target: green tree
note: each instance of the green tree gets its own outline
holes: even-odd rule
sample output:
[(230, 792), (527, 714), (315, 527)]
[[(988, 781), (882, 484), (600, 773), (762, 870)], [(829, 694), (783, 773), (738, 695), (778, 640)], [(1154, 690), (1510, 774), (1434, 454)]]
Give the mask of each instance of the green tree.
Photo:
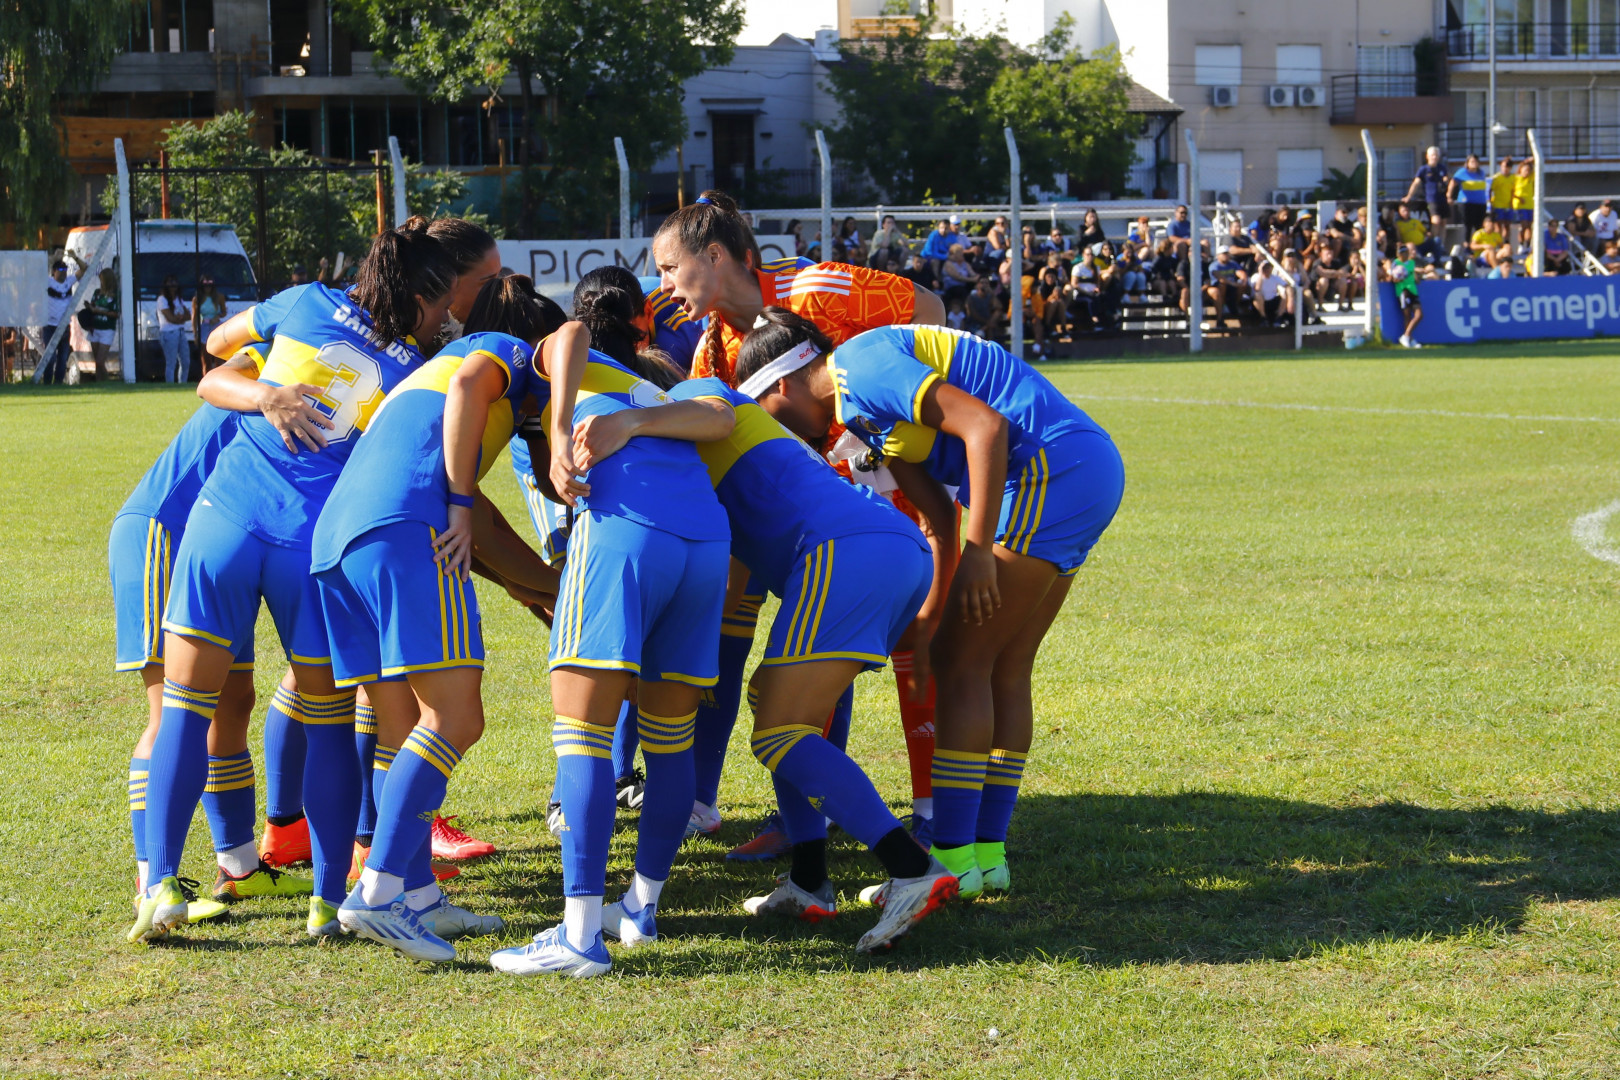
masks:
[(1066, 15), (1035, 49), (1022, 49), (998, 35), (949, 39), (934, 36), (935, 23), (923, 17), (915, 30), (901, 27), (890, 38), (845, 43), (842, 63), (830, 69), (830, 89), (842, 110), (841, 124), (829, 133), (835, 155), (849, 164), (863, 167), (893, 203), (920, 203), (926, 195), (965, 202), (1005, 200), (1008, 186), (1004, 128), (1011, 125), (1017, 134), (1025, 182), (1050, 187), (1059, 172), (1079, 177), (1094, 186), (1116, 189), (1134, 158), (1132, 140), (1140, 125), (1126, 110), (1130, 81), (1115, 49), (1102, 49), (1088, 59), (1070, 46), (1071, 21)]
[(740, 0), (490, 0), (474, 5), (455, 0), (338, 0), (336, 10), (374, 45), (377, 56), (414, 90), (441, 101), (460, 102), (480, 93), (493, 102), (508, 74), (518, 77), (523, 123), (515, 154), (523, 174), (521, 230), (534, 237), (541, 207), (564, 235), (599, 227), (611, 215), (617, 189), (613, 136), (622, 137), (632, 169), (646, 170), (685, 134), (681, 84), (686, 79), (730, 60), (744, 19)]
[(68, 168), (62, 155), (61, 134), (52, 116), (53, 104), (59, 94), (87, 90), (108, 71), (127, 30), (131, 11), (128, 0), (11, 0), (0, 4), (0, 218), (25, 226), (40, 223), (61, 205), (63, 193), (70, 190)]

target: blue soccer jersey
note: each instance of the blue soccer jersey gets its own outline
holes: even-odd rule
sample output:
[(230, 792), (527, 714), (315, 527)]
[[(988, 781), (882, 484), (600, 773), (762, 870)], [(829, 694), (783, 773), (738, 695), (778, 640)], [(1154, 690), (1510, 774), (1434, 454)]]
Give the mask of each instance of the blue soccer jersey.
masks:
[(450, 380), (468, 359), (477, 355), (493, 362), (506, 374), (505, 392), (488, 410), (477, 476), (482, 479), (511, 438), (525, 399), (536, 395), (535, 409), (549, 399), (549, 384), (533, 377), (532, 349), (520, 339), (499, 333), (478, 333), (456, 339), (393, 389), (372, 417), (364, 437), (359, 440), (315, 527), (311, 569), (319, 572), (336, 564), (352, 540), (379, 526), (404, 521), (423, 522), (437, 531), (447, 528), (449, 485), (444, 448), (444, 417)]
[[(622, 517), (689, 540), (729, 540), (728, 520), (715, 495), (695, 445), (683, 440), (637, 436), (615, 453), (592, 467), (583, 479), (590, 487), (590, 496), (578, 500), (578, 509)], [(591, 350), (576, 398), (573, 419), (575, 425), (590, 416), (664, 404), (672, 400), (663, 391), (601, 353)], [(541, 419), (549, 432), (551, 425), (551, 401), (545, 402)]]
[(959, 487), (962, 504), (970, 503), (965, 447), (961, 440), (922, 424), (920, 410), (929, 387), (942, 381), (974, 397), (1002, 414), (1008, 420), (1008, 472), (1014, 476), (1041, 450), (1066, 435), (1082, 432), (1107, 433), (1034, 369), (998, 345), (962, 332), (933, 326), (888, 326), (862, 333), (837, 348), (827, 359), (835, 383), (837, 420), (880, 455), (920, 463), (941, 483)]
[(707, 323), (707, 319), (692, 320), (681, 305), (674, 300), (671, 289), (661, 286), (659, 277), (644, 277), (639, 279), (646, 298), (645, 307), (651, 331), (651, 344), (665, 353), (684, 371), (689, 369), (699, 339)]
[(308, 401), (335, 425), (325, 433), (329, 445), (317, 451), (289, 452), (279, 432), (260, 415), (244, 414), (237, 436), (221, 455), (204, 492), (211, 505), (242, 528), (268, 542), (308, 550), (319, 513), (373, 414), (390, 391), (425, 362), (413, 339), (378, 345), (368, 316), (344, 294), (316, 283), (287, 290), (250, 310), (253, 335), (270, 342), (260, 379), (275, 385), (310, 384), (320, 389)]
[(673, 400), (713, 398), (728, 402), (735, 409), (736, 423), (729, 437), (697, 446), (716, 493), (731, 522), (731, 554), (747, 567), (755, 580), (780, 597), (786, 595), (788, 579), (809, 553), (827, 541), (860, 534), (891, 533), (912, 538), (924, 553), (928, 548), (918, 528), (887, 501), (864, 486), (850, 484), (752, 400), (715, 378), (684, 381), (669, 392)]

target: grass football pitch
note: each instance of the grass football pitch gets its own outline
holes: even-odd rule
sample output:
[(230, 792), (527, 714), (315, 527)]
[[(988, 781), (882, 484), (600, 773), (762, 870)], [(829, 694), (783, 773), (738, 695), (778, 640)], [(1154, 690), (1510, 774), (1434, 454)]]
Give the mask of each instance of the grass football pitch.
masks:
[[(756, 923), (739, 909), (780, 868), (723, 861), (770, 805), (769, 783), (737, 733), (721, 795), (726, 824), (718, 839), (689, 842), (667, 888), (655, 947), (616, 954), (613, 974), (591, 982), (498, 976), (484, 959), (561, 917), (558, 848), (543, 826), (553, 763), (542, 626), (485, 589), (487, 735), (456, 773), (445, 811), (503, 849), (449, 885), (454, 900), (508, 920), (505, 937), (464, 942), (457, 963), (418, 966), (367, 942), (308, 940), (302, 901), (254, 901), (151, 949), (125, 945), (133, 883), (123, 778), (145, 706), (136, 677), (114, 674), (105, 538), (115, 509), (197, 403), (189, 391), (156, 387), (0, 391), (0, 510), (6, 523), (0, 584), (0, 1075), (210, 1076), (1219, 1077), (1591, 1077), (1620, 1072), (1620, 815), (1614, 750), (1620, 565), (1620, 521), (1578, 520), (1620, 499), (1620, 389), (1614, 345), (1552, 344), (1469, 350), (1327, 352), (1215, 361), (1047, 366), (1048, 375), (1114, 434), (1128, 466), (1127, 498), (1048, 639), (1036, 676), (1037, 741), (1010, 839), (1015, 893), (945, 911), (877, 960), (852, 952), (874, 915), (853, 900), (878, 867), (844, 837), (834, 841), (833, 874), (849, 907), (830, 927)], [(898, 808), (909, 795), (891, 674), (862, 676), (851, 749)], [(193, 828), (184, 873), (213, 879), (202, 815)], [(260, 703), (280, 676), (268, 621), (260, 622)], [(485, 483), (517, 523), (526, 520), (504, 461)], [(620, 830), (609, 872), (610, 894), (628, 881), (634, 830)]]

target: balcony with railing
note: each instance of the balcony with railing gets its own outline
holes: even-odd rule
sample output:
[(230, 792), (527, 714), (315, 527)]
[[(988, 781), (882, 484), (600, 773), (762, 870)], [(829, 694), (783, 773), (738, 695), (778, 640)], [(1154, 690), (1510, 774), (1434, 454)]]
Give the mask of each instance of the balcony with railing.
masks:
[[(1573, 163), (1588, 162), (1612, 164), (1620, 159), (1620, 123), (1614, 124), (1581, 124), (1541, 125), (1535, 127), (1542, 151), (1548, 161)], [(1487, 131), (1484, 125), (1447, 124), (1438, 129), (1437, 143), (1448, 161), (1461, 162), (1470, 152), (1485, 158), (1487, 150)], [(1527, 128), (1521, 126), (1499, 129), (1496, 139), (1497, 155), (1521, 158), (1529, 155)]]
[[(1495, 31), (1496, 57), (1499, 63), (1530, 61), (1589, 61), (1603, 59), (1620, 61), (1620, 23), (1612, 21), (1592, 22), (1566, 20), (1541, 22), (1533, 21), (1498, 20)], [(1447, 31), (1447, 52), (1452, 63), (1483, 63), (1489, 59), (1491, 38), (1489, 24), (1469, 23)]]
[(1442, 63), (1436, 70), (1405, 74), (1351, 74), (1334, 76), (1331, 82), (1330, 123), (1363, 126), (1390, 124), (1421, 124), (1448, 123), (1454, 118), (1454, 108), (1445, 67)]

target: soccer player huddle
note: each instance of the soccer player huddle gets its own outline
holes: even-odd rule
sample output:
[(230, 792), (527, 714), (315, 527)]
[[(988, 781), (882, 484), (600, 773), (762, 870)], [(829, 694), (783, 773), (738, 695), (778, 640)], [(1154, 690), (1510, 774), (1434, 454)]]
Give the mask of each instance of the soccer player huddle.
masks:
[[(666, 220), (651, 247), (660, 279), (650, 296), (626, 269), (602, 268), (579, 282), (571, 318), (522, 275), (503, 275), (493, 239), (467, 221), (414, 219), (377, 237), (351, 289), (298, 285), (228, 320), (209, 337), (209, 352), (233, 358), (198, 386), (205, 401), (119, 511), (109, 540), (121, 669), (143, 672), (150, 716), (130, 766), (131, 821), (140, 883), (129, 941), (149, 942), (252, 896), (309, 894), (309, 935), (358, 934), (420, 961), (454, 959), (453, 938), (503, 932), (503, 921), (453, 905), (438, 882), (456, 869), (434, 857), (486, 852), (439, 815), (453, 773), (484, 732), (479, 575), (547, 622), (556, 776), (548, 822), (561, 841), (563, 922), (489, 958), (498, 972), (598, 976), (612, 967), (605, 937), (631, 948), (657, 939), (656, 915), (685, 836), (719, 829), (718, 787), (764, 593), (782, 602), (747, 687), (753, 756), (771, 773), (778, 805), (766, 829), (734, 858), (789, 857), (790, 869), (743, 907), (753, 916), (824, 921), (839, 912), (825, 852), (831, 822), (873, 852), (885, 879), (859, 893), (877, 916), (856, 948), (881, 952), (945, 902), (1011, 888), (1005, 842), (1032, 738), (1031, 674), (1041, 642), (1124, 493), (1122, 461), (1108, 434), (1036, 371), (995, 344), (947, 329), (938, 297), (900, 277), (841, 264), (763, 259), (749, 227), (727, 195), (710, 191)], [(846, 750), (854, 678), (893, 659), (912, 774), (913, 812), (900, 821)], [(268, 823), (257, 844), (254, 767), (248, 746), (255, 620), (266, 605), (289, 664), (265, 722)], [(479, 489), (507, 447), (540, 542), (537, 552)], [(178, 874), (188, 826), (201, 800), (219, 863), (211, 900)], [(609, 845), (618, 806), (640, 808), (633, 878), (621, 897), (606, 904)], [(460, 334), (430, 356), (448, 322)], [(311, 879), (283, 868), (308, 859)], [(628, 765), (639, 743), (644, 775)]]

